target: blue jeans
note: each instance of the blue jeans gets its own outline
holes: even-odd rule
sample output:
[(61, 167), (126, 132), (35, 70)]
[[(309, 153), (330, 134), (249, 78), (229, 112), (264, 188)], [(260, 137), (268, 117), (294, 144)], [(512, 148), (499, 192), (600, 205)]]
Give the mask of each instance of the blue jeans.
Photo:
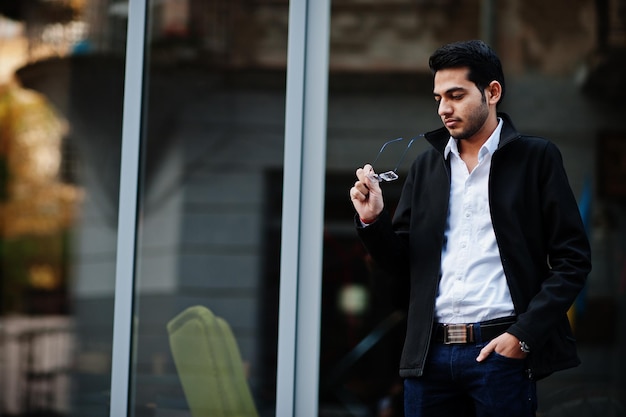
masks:
[(412, 417), (528, 417), (535, 416), (537, 405), (536, 384), (526, 376), (524, 360), (507, 358), (494, 352), (484, 361), (480, 363), (475, 360), (485, 343), (461, 345), (445, 345), (441, 343), (432, 343), (422, 376), (418, 378), (406, 378), (404, 384), (405, 417)]

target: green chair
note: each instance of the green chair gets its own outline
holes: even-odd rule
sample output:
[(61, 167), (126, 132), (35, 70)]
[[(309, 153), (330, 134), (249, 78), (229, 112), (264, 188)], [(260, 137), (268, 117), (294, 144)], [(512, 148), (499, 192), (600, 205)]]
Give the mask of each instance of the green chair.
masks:
[(226, 321), (214, 315), (208, 308), (201, 306), (193, 306), (183, 311), (167, 324), (170, 347), (188, 405), (193, 417), (259, 417), (246, 380), (240, 352), (230, 327)]

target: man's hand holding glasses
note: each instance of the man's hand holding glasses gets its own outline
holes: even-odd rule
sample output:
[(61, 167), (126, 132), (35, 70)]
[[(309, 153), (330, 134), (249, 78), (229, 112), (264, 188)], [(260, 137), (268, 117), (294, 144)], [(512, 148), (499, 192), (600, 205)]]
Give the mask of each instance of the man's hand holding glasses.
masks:
[(375, 179), (375, 172), (370, 164), (367, 164), (363, 167), (356, 170), (357, 180), (350, 191), (351, 200), (360, 218), (362, 223), (367, 224), (374, 222), (378, 218), (384, 207), (382, 192), (379, 180)]
[(388, 182), (398, 179), (397, 171), (408, 150), (416, 139), (411, 139), (401, 155), (394, 169), (380, 174), (376, 174), (373, 167), (387, 146), (392, 143), (402, 141), (404, 138), (398, 138), (384, 143), (372, 164), (367, 164), (356, 171), (357, 180), (350, 191), (350, 196), (353, 204), (363, 224), (370, 224), (376, 220), (384, 208), (384, 203), (380, 183), (383, 181)]

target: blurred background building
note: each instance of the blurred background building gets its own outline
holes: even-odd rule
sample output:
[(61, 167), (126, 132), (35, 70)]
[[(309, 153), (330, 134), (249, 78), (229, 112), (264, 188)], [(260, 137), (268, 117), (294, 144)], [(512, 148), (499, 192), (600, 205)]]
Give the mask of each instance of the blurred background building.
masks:
[[(110, 416), (121, 403), (127, 416), (219, 415), (195, 410), (193, 387), (205, 384), (187, 368), (213, 361), (220, 366), (232, 359), (193, 357), (186, 366), (176, 354), (172, 320), (191, 306), (204, 306), (227, 323), (235, 339), (233, 365), (245, 382), (236, 388), (250, 393), (255, 411), (243, 415), (401, 416), (401, 388), (396, 374), (404, 331), (405, 290), (372, 264), (353, 231), (353, 213), (348, 194), (357, 167), (374, 158), (383, 142), (399, 136), (410, 137), (439, 127), (427, 62), (434, 49), (450, 41), (480, 38), (492, 45), (503, 61), (508, 87), (504, 110), (511, 114), (519, 131), (545, 136), (558, 144), (592, 244), (594, 267), (585, 290), (570, 311), (583, 365), (540, 381), (540, 416), (626, 416), (626, 152), (625, 103), (620, 97), (626, 83), (626, 2), (622, 0), (461, 0), (213, 0), (109, 0), (0, 0), (0, 416)], [(385, 184), (387, 200), (393, 207), (402, 183)], [(215, 375), (221, 398), (231, 398), (225, 378)], [(141, 68), (140, 82), (127, 83), (132, 66)], [(128, 205), (123, 189), (130, 184), (138, 189)], [(128, 368), (113, 351), (126, 345)], [(132, 260), (132, 272), (126, 276), (119, 259)], [(125, 175), (123, 161), (130, 160), (137, 174)], [(427, 146), (416, 141), (407, 160)], [(134, 137), (126, 127), (134, 121), (141, 127)], [(115, 313), (128, 297), (129, 314)], [(393, 168), (395, 155), (378, 163)], [(137, 156), (128, 152), (127, 143), (137, 144)], [(120, 218), (131, 218), (133, 227), (125, 228)]]

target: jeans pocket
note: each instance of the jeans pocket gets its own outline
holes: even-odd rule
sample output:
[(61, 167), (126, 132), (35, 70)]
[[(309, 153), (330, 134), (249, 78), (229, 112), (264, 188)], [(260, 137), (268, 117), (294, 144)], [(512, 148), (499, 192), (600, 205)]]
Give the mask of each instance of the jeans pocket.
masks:
[(502, 363), (507, 363), (513, 366), (523, 366), (525, 362), (525, 358), (513, 358), (505, 356), (494, 351), (495, 352), (492, 352), (493, 359), (499, 361)]

